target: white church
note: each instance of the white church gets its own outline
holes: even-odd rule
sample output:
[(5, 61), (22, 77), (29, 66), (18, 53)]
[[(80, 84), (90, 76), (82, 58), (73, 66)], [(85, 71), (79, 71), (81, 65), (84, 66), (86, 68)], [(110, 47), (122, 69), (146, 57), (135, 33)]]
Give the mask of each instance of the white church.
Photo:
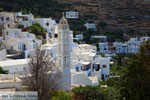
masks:
[[(46, 36), (47, 43), (42, 45), (42, 47), (46, 49), (46, 50), (50, 53), (51, 57), (55, 60), (57, 67), (58, 65), (62, 72), (62, 80), (61, 87), (65, 89), (66, 90), (71, 90), (71, 88), (76, 87), (82, 85), (82, 86), (89, 85), (99, 85), (99, 80), (105, 80), (109, 78), (110, 74), (110, 59), (105, 57), (101, 57), (100, 55), (97, 55), (97, 50), (96, 46), (94, 46), (87, 44), (77, 44), (77, 43), (73, 41), (73, 31), (70, 30), (69, 25), (67, 19), (63, 16), (58, 25), (57, 23), (51, 25), (49, 25), (53, 27), (52, 36), (49, 36), (48, 32)], [(18, 60), (6, 60), (0, 61), (0, 66), (4, 69), (9, 71), (9, 74), (17, 74), (22, 71), (23, 71), (26, 66), (27, 68), (28, 62), (27, 64), (27, 59), (20, 59)]]
[[(67, 90), (72, 87), (75, 87), (81, 85), (99, 85), (99, 81), (97, 80), (105, 80), (109, 78), (110, 72), (110, 59), (108, 58), (101, 57), (100, 55), (96, 55), (97, 51), (97, 50), (96, 46), (92, 46), (87, 44), (78, 44), (74, 42), (73, 41), (73, 31), (70, 30), (69, 25), (67, 19), (63, 16), (59, 23), (60, 24), (55, 25), (54, 30), (52, 34), (52, 38), (50, 38), (47, 34), (47, 43), (41, 46), (43, 47), (48, 50), (49, 50), (50, 54), (56, 61), (58, 66), (62, 68), (62, 72), (64, 76), (65, 80), (64, 83), (65, 87)], [(70, 82), (70, 86), (69, 84)]]

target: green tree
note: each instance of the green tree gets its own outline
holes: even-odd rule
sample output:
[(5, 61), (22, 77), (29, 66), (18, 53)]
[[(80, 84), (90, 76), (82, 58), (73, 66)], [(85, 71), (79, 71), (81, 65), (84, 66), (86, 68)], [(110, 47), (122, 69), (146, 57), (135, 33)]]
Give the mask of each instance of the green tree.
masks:
[(36, 35), (40, 35), (44, 36), (45, 34), (46, 33), (44, 28), (39, 25), (41, 24), (35, 23), (33, 25), (29, 27), (29, 32), (36, 34)]
[(0, 65), (0, 74), (8, 74), (8, 71), (7, 70), (3, 70), (3, 69)]
[(21, 29), (21, 31), (25, 31), (24, 25), (20, 25), (17, 27)]
[(98, 26), (98, 30), (102, 30), (100, 29), (104, 30), (107, 26), (107, 23), (103, 22), (99, 22)]
[(101, 27), (106, 27), (107, 25), (107, 23), (103, 22), (99, 22), (98, 26), (99, 25)]
[(106, 92), (106, 100), (120, 100), (120, 93), (119, 89), (118, 89), (114, 87), (109, 87), (105, 90)]
[[(92, 40), (91, 39), (91, 34), (95, 34), (95, 31), (91, 29), (90, 29), (85, 32), (83, 32), (84, 39), (83, 40), (88, 44), (96, 43)], [(95, 39), (97, 43), (97, 41), (99, 40)]]
[(109, 42), (115, 42), (117, 40), (123, 41), (123, 31), (122, 30), (119, 30), (115, 31), (108, 31), (103, 34), (107, 36), (108, 43)]
[(0, 12), (4, 11), (3, 10), (3, 8), (0, 8)]
[(79, 100), (77, 99), (84, 100), (98, 100), (102, 99), (103, 100), (107, 100), (105, 99), (106, 93), (105, 95), (104, 89), (100, 89), (100, 87), (94, 86), (87, 86), (83, 87), (82, 86), (72, 89), (72, 91), (74, 94), (74, 96), (75, 100)]
[(118, 97), (119, 99), (119, 94), (117, 90), (114, 88), (108, 87), (110, 88), (102, 88), (99, 86), (84, 86), (86, 87), (81, 86), (79, 87), (77, 87), (72, 89), (73, 95), (73, 99), (78, 100), (119, 100)]
[(128, 64), (128, 70), (126, 72), (123, 77), (124, 82), (123, 83), (121, 91), (122, 97), (123, 95), (126, 100), (149, 100), (150, 98), (150, 84), (149, 86), (150, 80), (150, 43), (149, 41), (145, 43), (140, 47), (140, 49), (139, 53), (135, 56), (134, 55), (134, 60)]
[(22, 10), (22, 14), (28, 14), (30, 13), (25, 10)]

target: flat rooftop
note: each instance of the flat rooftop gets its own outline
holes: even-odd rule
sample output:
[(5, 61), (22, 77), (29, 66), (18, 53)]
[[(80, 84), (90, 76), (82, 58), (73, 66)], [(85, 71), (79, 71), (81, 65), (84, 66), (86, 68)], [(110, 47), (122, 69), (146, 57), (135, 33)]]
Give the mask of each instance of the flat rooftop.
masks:
[(98, 76), (93, 76), (95, 77), (89, 77), (90, 80), (94, 83), (98, 83)]
[(0, 61), (0, 66), (4, 67), (7, 66), (20, 65), (24, 65), (28, 64), (28, 60), (26, 59), (20, 59), (18, 60), (12, 60)]

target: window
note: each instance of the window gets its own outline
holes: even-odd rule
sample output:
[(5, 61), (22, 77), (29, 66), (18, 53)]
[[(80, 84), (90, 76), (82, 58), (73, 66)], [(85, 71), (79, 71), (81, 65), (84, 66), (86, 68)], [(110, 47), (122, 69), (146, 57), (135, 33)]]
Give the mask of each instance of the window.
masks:
[(1, 21), (3, 21), (3, 17), (2, 16)]
[(67, 57), (64, 57), (64, 67), (68, 67), (67, 64)]
[(106, 68), (108, 66), (104, 65), (103, 64), (103, 68)]
[(79, 67), (76, 67), (76, 72), (79, 72)]
[(20, 47), (19, 43), (18, 42), (18, 50), (20, 50), (19, 46)]
[(102, 74), (102, 80), (104, 80), (104, 74)]
[(26, 45), (24, 44), (23, 46), (23, 50), (26, 50)]
[(98, 67), (97, 65), (98, 68), (98, 72), (100, 69), (100, 64), (98, 64)]
[(74, 15), (76, 18), (78, 16), (78, 12), (74, 12), (73, 16)]
[(27, 71), (27, 70), (24, 66), (23, 71)]
[(51, 54), (51, 57), (53, 57), (52, 51), (50, 54)]
[(6, 20), (9, 21), (9, 17), (7, 17)]
[(6, 35), (8, 35), (8, 32), (6, 32)]
[(55, 34), (54, 37), (57, 38), (58, 38), (58, 34)]
[(99, 71), (100, 69), (100, 64), (98, 64), (97, 67), (96, 71)]
[(49, 23), (47, 21), (46, 25), (49, 26)]
[(68, 15), (69, 15), (69, 12), (65, 13)]
[(92, 68), (93, 68), (93, 72), (95, 68), (94, 69), (94, 65)]
[(89, 72), (88, 75), (88, 77), (91, 76), (91, 72)]
[(107, 78), (107, 75), (104, 76)]
[(13, 46), (11, 46), (11, 50), (13, 50)]
[(27, 34), (27, 38), (29, 38), (30, 37), (28, 32)]
[(66, 64), (67, 62), (67, 66), (68, 68), (70, 63), (69, 62), (69, 57), (67, 56), (66, 60), (67, 60)]
[(51, 39), (52, 36), (52, 33), (50, 32), (49, 31), (48, 35)]
[(28, 21), (28, 18), (25, 18), (24, 16), (23, 21)]
[(109, 78), (109, 75), (105, 75), (106, 78)]

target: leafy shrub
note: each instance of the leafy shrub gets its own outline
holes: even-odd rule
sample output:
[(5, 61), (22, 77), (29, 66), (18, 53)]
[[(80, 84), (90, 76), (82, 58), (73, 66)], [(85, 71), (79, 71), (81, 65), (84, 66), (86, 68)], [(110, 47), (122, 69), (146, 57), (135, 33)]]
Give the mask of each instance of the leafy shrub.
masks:
[(45, 35), (46, 32), (44, 31), (46, 30), (39, 25), (41, 24), (35, 23), (33, 25), (29, 27), (29, 32), (33, 33), (37, 35)]
[(7, 70), (3, 70), (1, 66), (0, 69), (0, 74), (8, 74), (8, 71)]
[(58, 90), (60, 91), (56, 91), (55, 94), (55, 96), (51, 99), (54, 100), (72, 100), (72, 95), (71, 94), (66, 92), (63, 90)]

